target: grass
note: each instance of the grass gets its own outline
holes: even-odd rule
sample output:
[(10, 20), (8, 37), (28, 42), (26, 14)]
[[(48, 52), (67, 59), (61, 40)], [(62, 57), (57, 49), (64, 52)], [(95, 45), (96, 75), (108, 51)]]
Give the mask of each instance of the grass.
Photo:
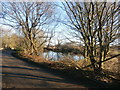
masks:
[(90, 81), (88, 80), (90, 80), (96, 83), (100, 84), (104, 87), (119, 87), (119, 84), (117, 83), (120, 83), (119, 80), (109, 77), (111, 76), (107, 74), (105, 70), (103, 73), (99, 74), (97, 74), (90, 70), (81, 70), (78, 66), (76, 61), (69, 59), (71, 58), (66, 57), (61, 60), (57, 61), (51, 61), (39, 56), (28, 55), (22, 52), (19, 52), (15, 53), (17, 52), (13, 53), (13, 56), (17, 57), (25, 61), (35, 65), (37, 66), (41, 66), (45, 68), (49, 69), (53, 71), (59, 72), (65, 76), (68, 76), (66, 77), (71, 78), (78, 81), (81, 80), (85, 81), (84, 80)]

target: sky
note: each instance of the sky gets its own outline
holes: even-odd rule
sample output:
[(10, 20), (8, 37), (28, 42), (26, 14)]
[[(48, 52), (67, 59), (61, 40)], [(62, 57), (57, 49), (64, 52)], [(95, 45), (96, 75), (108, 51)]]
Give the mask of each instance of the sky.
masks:
[[(58, 43), (58, 40), (62, 40), (63, 42), (64, 43), (69, 41), (66, 39), (65, 40), (66, 36), (69, 37), (70, 37), (68, 34), (68, 27), (67, 27), (62, 23), (63, 19), (65, 22), (67, 18), (65, 17), (65, 13), (61, 8), (57, 8), (57, 10), (55, 12), (57, 18), (56, 19), (57, 21), (53, 23), (57, 24), (55, 23), (59, 23), (57, 27), (56, 29), (55, 27), (55, 36), (52, 38), (51, 43), (52, 41), (52, 45), (54, 45)], [(4, 28), (2, 29), (7, 29), (11, 30), (12, 33), (16, 33), (19, 34), (18, 30), (14, 30), (16, 29), (10, 27), (10, 26), (0, 24), (0, 27)], [(1, 21), (0, 23), (2, 23), (4, 22), (2, 18), (0, 18), (0, 22)], [(62, 6), (62, 5), (59, 1), (58, 5)], [(6, 21), (6, 23), (10, 23), (12, 22)], [(55, 24), (52, 24), (52, 26), (53, 25)], [(3, 8), (0, 9), (2, 11), (1, 9)]]
[[(51, 43), (52, 41), (52, 45), (54, 45), (58, 43), (58, 39), (59, 40), (61, 41), (62, 39), (63, 43), (70, 42), (68, 41), (70, 40), (66, 39), (67, 36), (67, 38), (71, 38), (72, 41), (77, 41), (75, 37), (74, 39), (72, 36), (72, 33), (70, 36), (69, 31), (71, 32), (72, 31), (68, 28), (70, 27), (68, 27), (61, 22), (63, 21), (67, 21), (68, 18), (66, 18), (66, 14), (65, 13), (61, 8), (57, 8), (56, 14), (58, 15), (56, 15), (59, 22), (60, 19), (60, 21), (58, 25), (56, 29), (55, 27), (55, 36), (53, 37)], [(12, 29), (11, 28), (11, 27), (3, 25), (0, 24), (0, 27), (7, 29), (11, 29), (12, 33), (16, 33), (16, 30)], [(59, 1), (58, 5), (62, 6), (62, 5)], [(0, 11), (2, 11), (1, 8), (0, 6)], [(1, 23), (2, 21), (2, 19), (0, 18)], [(9, 21), (8, 23), (10, 23)]]
[[(0, 0), (2, 2), (10, 1), (19, 2), (17, 1), (24, 2), (22, 1), (26, 2), (30, 1), (33, 2), (35, 1), (40, 2), (61, 2), (62, 1), (63, 2), (65, 0)], [(66, 0), (69, 1), (84, 2), (87, 2), (94, 1), (92, 2), (96, 1), (96, 0)], [(108, 2), (114, 2), (114, 1), (118, 2), (120, 0), (106, 0)], [(105, 0), (97, 0), (99, 2), (103, 2)]]

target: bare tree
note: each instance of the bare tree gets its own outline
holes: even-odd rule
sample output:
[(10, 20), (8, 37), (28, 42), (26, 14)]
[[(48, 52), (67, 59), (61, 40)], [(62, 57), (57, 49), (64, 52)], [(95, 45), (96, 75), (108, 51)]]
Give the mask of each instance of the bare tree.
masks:
[(10, 48), (10, 34), (12, 34), (11, 30), (6, 29), (2, 28), (1, 29), (0, 37), (1, 41), (1, 47), (4, 48)]
[[(118, 3), (116, 2), (111, 3), (105, 2), (69, 2), (65, 1), (67, 2), (63, 3), (64, 7), (64, 9), (66, 13), (69, 18), (69, 24), (67, 24), (71, 29), (75, 31), (77, 37), (79, 37), (80, 41), (83, 42), (84, 46), (84, 57), (91, 62), (92, 66), (92, 67), (94, 70), (95, 71), (100, 71), (102, 68), (102, 61), (104, 61), (106, 59), (109, 49), (110, 44), (115, 40), (118, 38), (119, 23), (118, 18), (118, 13), (119, 15), (118, 9), (119, 11)], [(96, 62), (101, 62), (97, 64), (96, 63)]]
[(51, 23), (51, 21), (52, 13), (54, 12), (54, 8), (52, 3), (38, 2), (5, 2), (7, 3), (2, 3), (3, 7), (3, 14), (4, 18), (3, 16), (4, 23), (1, 24), (12, 26), (10, 27), (13, 27), (22, 31), (24, 37), (25, 37), (24, 42), (27, 47), (26, 48), (28, 52), (29, 50), (28, 54), (33, 54), (33, 53), (37, 55), (38, 55), (39, 50), (46, 41), (45, 36), (45, 32), (44, 30), (46, 26), (50, 23)]

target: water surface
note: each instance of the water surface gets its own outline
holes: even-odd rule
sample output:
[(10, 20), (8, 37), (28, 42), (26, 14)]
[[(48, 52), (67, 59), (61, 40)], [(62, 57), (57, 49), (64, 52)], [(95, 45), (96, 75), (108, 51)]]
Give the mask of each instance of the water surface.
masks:
[(66, 54), (59, 52), (47, 51), (49, 52), (44, 52), (43, 56), (45, 57), (43, 58), (46, 58), (50, 60), (59, 60), (67, 56), (68, 57), (77, 61), (85, 58), (81, 55), (76, 54), (78, 55), (73, 54), (75, 55), (70, 54)]

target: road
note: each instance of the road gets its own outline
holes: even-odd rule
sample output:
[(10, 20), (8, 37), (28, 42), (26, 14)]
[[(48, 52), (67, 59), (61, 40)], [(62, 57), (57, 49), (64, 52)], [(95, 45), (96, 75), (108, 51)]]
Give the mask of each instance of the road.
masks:
[(2, 88), (88, 88), (86, 87), (70, 80), (60, 77), (61, 76), (53, 73), (52, 73), (48, 70), (43, 68), (37, 67), (33, 65), (29, 64), (28, 63), (23, 61), (23, 60), (18, 59), (12, 56), (10, 52), (3, 52), (1, 57), (2, 57), (2, 67), (1, 65), (2, 71)]

